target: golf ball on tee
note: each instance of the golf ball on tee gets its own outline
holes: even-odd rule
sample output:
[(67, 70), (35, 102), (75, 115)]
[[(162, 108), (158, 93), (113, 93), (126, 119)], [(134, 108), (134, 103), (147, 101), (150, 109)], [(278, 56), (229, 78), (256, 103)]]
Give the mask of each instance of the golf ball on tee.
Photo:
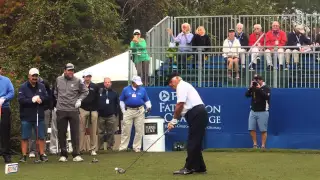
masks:
[(118, 171), (118, 168), (116, 166), (115, 170)]

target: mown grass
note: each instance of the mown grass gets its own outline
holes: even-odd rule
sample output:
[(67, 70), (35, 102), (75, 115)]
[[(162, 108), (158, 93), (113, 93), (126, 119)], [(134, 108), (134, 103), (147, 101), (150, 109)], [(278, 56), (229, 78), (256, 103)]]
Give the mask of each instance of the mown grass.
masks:
[[(120, 179), (127, 180), (132, 179), (136, 180), (159, 179), (163, 180), (172, 179), (193, 179), (244, 180), (312, 180), (319, 179), (320, 173), (318, 166), (320, 159), (320, 151), (302, 150), (288, 150), (274, 149), (265, 151), (249, 149), (209, 149), (204, 152), (204, 156), (208, 171), (206, 175), (195, 174), (186, 176), (176, 176), (172, 175), (173, 171), (181, 168), (184, 164), (186, 152), (147, 153), (130, 169), (124, 174), (116, 174), (114, 168), (117, 167), (125, 168), (140, 154), (132, 152), (117, 152), (105, 153), (97, 156), (99, 163), (91, 163), (92, 156), (84, 155), (85, 161), (80, 163), (74, 163), (70, 157), (68, 163), (58, 163), (58, 156), (50, 156), (49, 163), (33, 164), (32, 159), (28, 159), (27, 164), (19, 164), (19, 172), (16, 174), (5, 175), (4, 172), (0, 174), (0, 179), (17, 180), (38, 180), (42, 179), (51, 180), (97, 180), (105, 179), (103, 180)], [(17, 161), (19, 157), (17, 156), (13, 159)]]

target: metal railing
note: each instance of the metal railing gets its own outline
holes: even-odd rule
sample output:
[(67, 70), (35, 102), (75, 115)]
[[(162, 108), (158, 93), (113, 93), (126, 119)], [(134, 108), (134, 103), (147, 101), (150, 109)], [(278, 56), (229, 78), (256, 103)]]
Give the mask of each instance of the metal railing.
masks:
[[(194, 52), (169, 52), (167, 47), (161, 47), (148, 49), (149, 54), (152, 58), (144, 71), (136, 72), (137, 68), (131, 65), (129, 70), (131, 73), (128, 77), (138, 74), (144, 79), (146, 86), (166, 86), (166, 75), (175, 70), (181, 74), (182, 78), (197, 87), (248, 87), (254, 75), (258, 74), (264, 77), (265, 82), (270, 86), (274, 88), (320, 88), (320, 47), (310, 46), (310, 50), (305, 52), (289, 52), (285, 49), (292, 48), (298, 48), (291, 46), (284, 46), (282, 51), (266, 52), (261, 50), (257, 55), (257, 63), (253, 65), (252, 62), (254, 52), (247, 52), (252, 47), (240, 47), (248, 50), (245, 52), (240, 51), (235, 52), (239, 56), (238, 69), (235, 69), (236, 65), (235, 62), (232, 68), (228, 70), (228, 56), (228, 52), (222, 52), (223, 46), (213, 46), (209, 47), (193, 47)], [(130, 57), (139, 55), (130, 51)], [(210, 51), (203, 52), (202, 49), (209, 49)], [(241, 57), (245, 57), (245, 61), (241, 62)], [(282, 61), (283, 66), (278, 65)], [(263, 47), (264, 50), (270, 47)], [(274, 47), (276, 50), (281, 48)], [(273, 65), (269, 67), (269, 63)], [(155, 57), (162, 57), (160, 58), (153, 58)]]

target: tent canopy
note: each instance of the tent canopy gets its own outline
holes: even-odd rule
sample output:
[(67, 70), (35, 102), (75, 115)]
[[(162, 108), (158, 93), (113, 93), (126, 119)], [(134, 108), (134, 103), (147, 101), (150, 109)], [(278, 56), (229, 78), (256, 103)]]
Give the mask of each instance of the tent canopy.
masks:
[[(132, 75), (136, 75), (137, 73), (134, 63), (131, 60), (129, 56), (129, 51), (123, 53), (109, 59), (97, 64), (82, 70), (74, 74), (77, 78), (82, 78), (84, 71), (88, 71), (92, 73), (92, 82), (97, 83), (102, 83), (105, 77), (109, 77), (112, 81), (128, 81), (129, 77), (129, 71)], [(129, 60), (131, 64), (129, 68)]]

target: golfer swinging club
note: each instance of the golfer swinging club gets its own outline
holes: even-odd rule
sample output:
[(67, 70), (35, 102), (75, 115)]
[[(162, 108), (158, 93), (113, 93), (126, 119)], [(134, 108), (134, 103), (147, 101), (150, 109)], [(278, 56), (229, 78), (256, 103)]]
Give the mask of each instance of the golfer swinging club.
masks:
[(205, 130), (208, 123), (208, 115), (203, 102), (201, 98), (195, 88), (190, 84), (182, 80), (178, 73), (175, 72), (168, 76), (167, 82), (169, 86), (176, 90), (177, 102), (173, 118), (168, 124), (168, 129), (170, 130), (174, 128), (178, 124), (178, 120), (180, 116), (184, 116), (187, 122), (189, 127), (187, 147), (187, 155), (186, 162), (184, 168), (174, 172), (173, 174), (179, 174), (186, 175), (194, 173), (206, 173), (206, 166), (203, 159), (202, 152), (202, 144), (205, 134)]

